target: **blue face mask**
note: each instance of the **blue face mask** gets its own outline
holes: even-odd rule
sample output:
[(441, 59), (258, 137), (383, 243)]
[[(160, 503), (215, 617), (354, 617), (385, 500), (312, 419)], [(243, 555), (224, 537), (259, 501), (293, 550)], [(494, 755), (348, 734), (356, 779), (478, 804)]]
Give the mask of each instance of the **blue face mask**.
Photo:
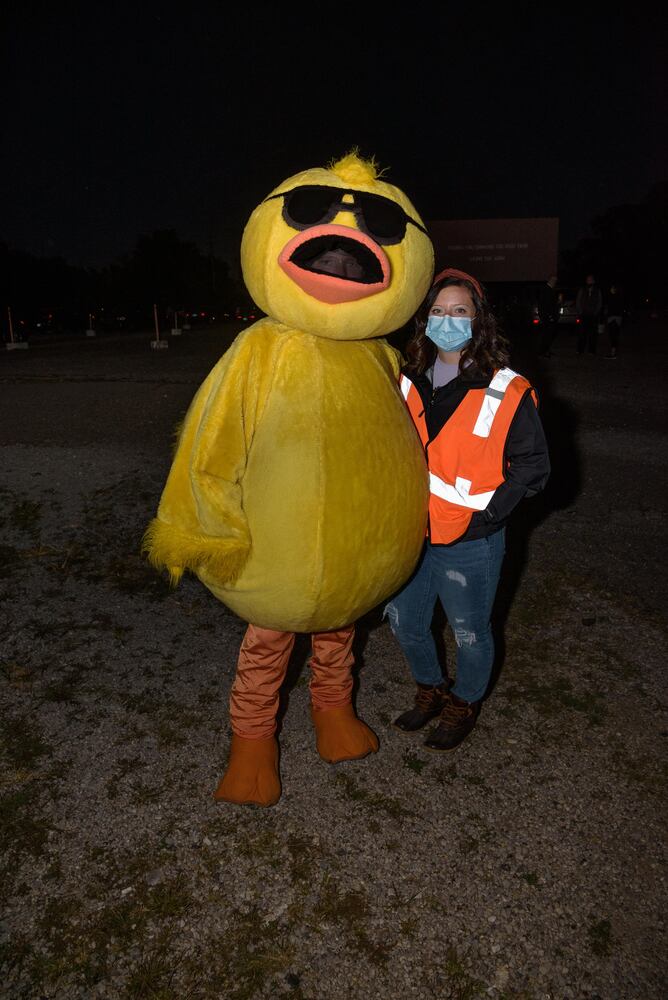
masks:
[(435, 316), (437, 315), (429, 315), (427, 321), (425, 332), (427, 337), (433, 341), (440, 349), (450, 352), (459, 350), (469, 343), (472, 338), (472, 322), (470, 317), (453, 317), (449, 315)]

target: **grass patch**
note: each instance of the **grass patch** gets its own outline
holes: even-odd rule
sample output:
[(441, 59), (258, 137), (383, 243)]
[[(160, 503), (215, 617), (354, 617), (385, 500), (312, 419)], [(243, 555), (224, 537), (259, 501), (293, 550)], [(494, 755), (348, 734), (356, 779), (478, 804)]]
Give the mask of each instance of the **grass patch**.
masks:
[(480, 846), (479, 840), (470, 834), (467, 834), (459, 838), (459, 846), (462, 853), (467, 856), (476, 852)]
[(473, 786), (487, 792), (490, 791), (485, 780), (481, 775), (473, 774), (474, 773), (462, 776), (462, 781), (467, 785)]
[(34, 858), (42, 856), (46, 849), (46, 843), (51, 826), (45, 815), (45, 808), (41, 798), (41, 789), (35, 780), (36, 770), (42, 758), (51, 753), (51, 747), (45, 742), (36, 725), (26, 717), (3, 720), (0, 724), (0, 744), (4, 761), (7, 766), (9, 787), (0, 800), (0, 853), (3, 858), (2, 877), (10, 882), (15, 873), (18, 859), (26, 854)]
[(402, 765), (418, 774), (422, 772), (427, 765), (428, 762), (416, 756), (413, 750), (408, 750), (404, 752), (402, 760)]
[(266, 829), (244, 839), (237, 846), (237, 852), (251, 862), (251, 869), (261, 865), (274, 869), (282, 868), (284, 861), (282, 857), (283, 844), (273, 829)]
[(121, 758), (118, 763), (116, 771), (107, 781), (106, 786), (107, 795), (109, 799), (114, 799), (118, 797), (119, 791), (119, 784), (129, 775), (145, 766), (141, 759), (137, 757), (131, 758)]
[[(104, 979), (112, 967), (117, 968), (119, 956), (132, 950), (144, 937), (151, 928), (157, 928), (157, 947), (146, 954), (132, 973), (129, 981), (135, 991), (129, 995), (148, 998), (171, 997), (169, 993), (151, 993), (150, 989), (168, 987), (174, 970), (174, 948), (171, 944), (164, 954), (165, 962), (160, 961), (160, 944), (177, 937), (176, 923), (192, 906), (193, 898), (183, 878), (177, 877), (151, 888), (140, 882), (131, 893), (94, 913), (86, 913), (82, 901), (72, 896), (53, 898), (47, 901), (38, 925), (47, 947), (40, 951), (33, 950), (30, 960), (29, 974), (36, 989), (42, 992), (60, 986), (65, 976), (76, 984), (89, 988)], [(182, 1000), (183, 994), (173, 994), (175, 1000)]]
[(360, 890), (344, 890), (333, 881), (331, 877), (326, 877), (313, 913), (318, 922), (333, 923), (341, 925), (349, 936), (356, 951), (363, 954), (373, 965), (386, 965), (395, 942), (376, 942), (368, 935), (365, 924), (369, 914), (369, 904), (365, 893)]
[(17, 770), (30, 771), (34, 769), (41, 757), (51, 753), (51, 748), (43, 739), (35, 723), (26, 717), (18, 717), (14, 719), (7, 719), (0, 721), (0, 742), (3, 751), (8, 760)]
[(16, 859), (23, 853), (36, 858), (44, 854), (51, 823), (42, 815), (44, 808), (37, 789), (33, 783), (24, 787), (4, 795), (0, 799), (0, 852), (6, 860), (6, 868), (2, 875), (9, 878)]
[(612, 755), (612, 770), (616, 776), (636, 786), (647, 793), (658, 794), (664, 791), (668, 782), (668, 766), (661, 760), (646, 754), (638, 756), (631, 756), (621, 750), (615, 750)]
[(481, 844), (488, 843), (492, 840), (494, 835), (493, 831), (477, 813), (469, 813), (466, 818), (465, 825), (465, 831), (459, 840), (460, 848), (465, 855), (472, 854), (479, 850)]
[(64, 874), (60, 860), (58, 859), (51, 863), (44, 875), (44, 879), (48, 881), (57, 882), (62, 879)]
[(156, 737), (162, 748), (177, 747), (183, 745), (187, 737), (188, 730), (202, 726), (202, 713), (182, 705), (162, 701), (154, 689), (149, 688), (137, 693), (129, 693), (123, 697), (122, 704), (125, 710), (150, 719)]
[(286, 844), (290, 857), (291, 880), (293, 885), (311, 884), (317, 873), (321, 859), (322, 853), (321, 849), (308, 838), (298, 834), (290, 834), (287, 839)]
[[(138, 963), (130, 974), (127, 982), (125, 996), (129, 1000), (197, 1000), (205, 995), (202, 991), (203, 975), (201, 969), (196, 968), (197, 955), (193, 953), (180, 953), (178, 947), (178, 938), (174, 931), (162, 932), (157, 941), (144, 951)], [(189, 973), (190, 984), (184, 988), (175, 981), (184, 965)]]
[(0, 967), (5, 971), (5, 975), (11, 980), (12, 976), (15, 971), (19, 972), (30, 958), (33, 948), (31, 941), (26, 935), (20, 934), (16, 934), (9, 937), (4, 941), (0, 942)]
[(125, 710), (134, 712), (143, 715), (153, 715), (158, 713), (163, 707), (164, 703), (160, 701), (153, 690), (149, 689), (138, 693), (129, 693), (122, 698), (121, 704)]
[(454, 763), (446, 766), (444, 761), (442, 766), (434, 769), (430, 772), (433, 778), (441, 785), (449, 785), (458, 778), (457, 765)]
[(519, 705), (529, 702), (544, 717), (558, 717), (565, 707), (585, 714), (590, 725), (601, 725), (605, 718), (606, 711), (599, 694), (589, 692), (582, 695), (575, 694), (570, 680), (562, 677), (556, 677), (549, 683), (544, 683), (527, 678), (520, 687), (512, 684), (505, 689), (504, 693), (511, 703)]
[(0, 672), (6, 681), (14, 687), (19, 688), (29, 687), (32, 683), (34, 679), (34, 670), (15, 662), (5, 662), (0, 665)]
[(233, 914), (227, 932), (210, 946), (211, 959), (206, 963), (214, 971), (207, 984), (212, 996), (223, 997), (227, 1000), (252, 1000), (261, 995), (277, 996), (281, 995), (274, 978), (288, 969), (295, 958), (294, 947), (288, 942), (284, 933), (275, 921), (265, 921), (257, 907), (253, 907), (249, 912)]
[(350, 890), (342, 891), (340, 887), (335, 884), (331, 878), (326, 878), (317, 903), (314, 910), (314, 914), (319, 920), (347, 925), (349, 927), (354, 927), (367, 917), (369, 910), (368, 902), (365, 894), (361, 891)]
[(156, 602), (163, 601), (173, 593), (173, 589), (165, 578), (157, 573), (141, 556), (128, 553), (108, 560), (105, 573), (103, 578), (121, 593), (131, 595), (143, 594)]
[(9, 512), (8, 521), (10, 526), (21, 532), (34, 536), (38, 531), (42, 514), (42, 507), (41, 503), (25, 499), (23, 500), (14, 502)]
[(412, 813), (399, 803), (398, 799), (375, 792), (370, 792), (358, 785), (353, 778), (346, 774), (337, 774), (334, 782), (348, 800), (361, 804), (370, 811), (383, 812), (395, 819), (411, 817)]
[(161, 800), (164, 794), (163, 788), (155, 785), (148, 785), (142, 782), (138, 782), (132, 785), (131, 798), (131, 804), (138, 806), (151, 805)]
[(186, 741), (186, 730), (188, 727), (184, 724), (180, 729), (172, 722), (166, 719), (161, 719), (156, 726), (156, 733), (159, 743), (160, 749), (183, 746)]
[(438, 979), (434, 980), (431, 984), (434, 991), (434, 996), (438, 996), (439, 1000), (475, 1000), (482, 995), (485, 988), (484, 983), (471, 975), (464, 962), (453, 946), (448, 946), (445, 959), (440, 967)]
[(372, 940), (363, 927), (355, 927), (353, 934), (356, 950), (364, 954), (373, 965), (380, 966), (386, 965), (389, 959), (395, 943), (394, 941), (383, 943)]
[(76, 702), (76, 697), (77, 691), (86, 672), (86, 668), (81, 665), (74, 665), (64, 676), (50, 682), (45, 688), (42, 696), (45, 701), (59, 704)]
[(593, 922), (588, 928), (587, 933), (590, 947), (592, 952), (599, 957), (606, 957), (611, 954), (613, 941), (611, 925), (610, 920), (604, 919)]
[(21, 563), (20, 555), (17, 549), (11, 546), (5, 545), (0, 545), (0, 579), (9, 579), (17, 572), (20, 567)]
[(161, 921), (180, 918), (193, 906), (193, 898), (184, 876), (176, 876), (175, 878), (167, 880), (156, 885), (143, 900), (143, 907), (149, 919), (156, 921)]

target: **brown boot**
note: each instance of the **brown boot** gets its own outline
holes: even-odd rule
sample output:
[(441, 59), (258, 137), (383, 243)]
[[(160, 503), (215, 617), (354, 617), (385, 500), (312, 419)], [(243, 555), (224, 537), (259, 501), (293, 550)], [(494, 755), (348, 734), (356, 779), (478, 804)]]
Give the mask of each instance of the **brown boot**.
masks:
[(424, 744), (425, 749), (435, 752), (447, 752), (453, 750), (465, 740), (475, 726), (480, 709), (480, 702), (467, 702), (450, 693), (440, 714), (439, 724), (429, 735)]
[(393, 723), (393, 727), (404, 733), (412, 733), (422, 728), (432, 719), (439, 715), (447, 699), (448, 693), (448, 684), (444, 682), (436, 686), (429, 686), (418, 683), (414, 707), (400, 715)]

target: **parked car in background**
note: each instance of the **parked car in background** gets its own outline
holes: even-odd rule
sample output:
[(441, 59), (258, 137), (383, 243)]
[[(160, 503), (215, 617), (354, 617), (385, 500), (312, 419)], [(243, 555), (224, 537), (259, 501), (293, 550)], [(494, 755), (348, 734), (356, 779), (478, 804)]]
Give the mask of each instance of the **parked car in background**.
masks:
[(237, 306), (234, 312), (233, 320), (253, 323), (257, 318), (257, 311), (255, 307), (248, 304), (244, 306)]
[[(557, 321), (559, 325), (575, 325), (579, 322), (576, 311), (576, 292), (570, 289), (563, 289), (558, 292), (559, 305)], [(537, 303), (533, 303), (531, 311), (531, 324), (536, 327), (541, 325), (542, 321)]]
[(14, 306), (12, 310), (12, 320), (15, 339), (27, 340), (28, 338), (49, 335), (61, 334), (72, 330), (76, 324), (76, 314), (59, 306), (41, 307), (28, 307)]
[(569, 289), (563, 289), (559, 291), (559, 311), (558, 324), (563, 325), (576, 325), (579, 321), (576, 311), (576, 291)]
[(506, 336), (514, 337), (523, 336), (532, 325), (537, 322), (537, 312), (535, 308), (536, 292), (535, 284), (523, 282), (488, 282), (486, 286), (487, 296), (497, 317), (503, 326)]

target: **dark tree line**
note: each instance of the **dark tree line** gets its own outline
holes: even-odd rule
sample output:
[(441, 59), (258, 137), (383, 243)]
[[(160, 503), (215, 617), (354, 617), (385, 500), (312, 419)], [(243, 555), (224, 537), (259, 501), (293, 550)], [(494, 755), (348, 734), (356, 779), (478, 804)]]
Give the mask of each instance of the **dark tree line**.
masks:
[(664, 181), (653, 186), (641, 204), (631, 204), (612, 207), (591, 221), (593, 237), (581, 240), (575, 249), (562, 254), (564, 283), (579, 286), (587, 274), (593, 273), (602, 287), (614, 283), (624, 288), (630, 304), (640, 306), (647, 302), (661, 306), (668, 303), (668, 286), (665, 280), (665, 261), (668, 242), (668, 182)]
[[(91, 312), (99, 325), (102, 316), (112, 327), (117, 317), (126, 316), (123, 326), (150, 326), (153, 302), (158, 304), (164, 317), (175, 311), (195, 310), (224, 315), (251, 304), (242, 283), (231, 278), (228, 264), (211, 253), (203, 253), (195, 244), (183, 240), (171, 229), (140, 236), (131, 254), (104, 268), (77, 268), (58, 258), (40, 258), (0, 243), (0, 306), (11, 306), (17, 324), (22, 318), (30, 329), (50, 316), (49, 324), (56, 329), (83, 329)], [(577, 288), (588, 273), (594, 273), (601, 286), (615, 282), (624, 288), (630, 305), (666, 305), (668, 295), (663, 266), (668, 238), (668, 181), (656, 184), (640, 204), (614, 206), (591, 221), (594, 236), (580, 241), (574, 249), (561, 253), (560, 282)]]
[(180, 239), (175, 230), (161, 230), (140, 236), (131, 254), (104, 268), (78, 268), (58, 258), (38, 258), (0, 243), (0, 303), (11, 306), (16, 323), (23, 321), (32, 329), (47, 321), (55, 329), (78, 329), (87, 326), (89, 313), (113, 326), (118, 317), (126, 317), (120, 325), (130, 326), (150, 324), (153, 303), (157, 303), (163, 316), (178, 311), (204, 311), (208, 314), (231, 312), (249, 301), (244, 287), (230, 276), (228, 264), (213, 254), (205, 254), (195, 244)]

